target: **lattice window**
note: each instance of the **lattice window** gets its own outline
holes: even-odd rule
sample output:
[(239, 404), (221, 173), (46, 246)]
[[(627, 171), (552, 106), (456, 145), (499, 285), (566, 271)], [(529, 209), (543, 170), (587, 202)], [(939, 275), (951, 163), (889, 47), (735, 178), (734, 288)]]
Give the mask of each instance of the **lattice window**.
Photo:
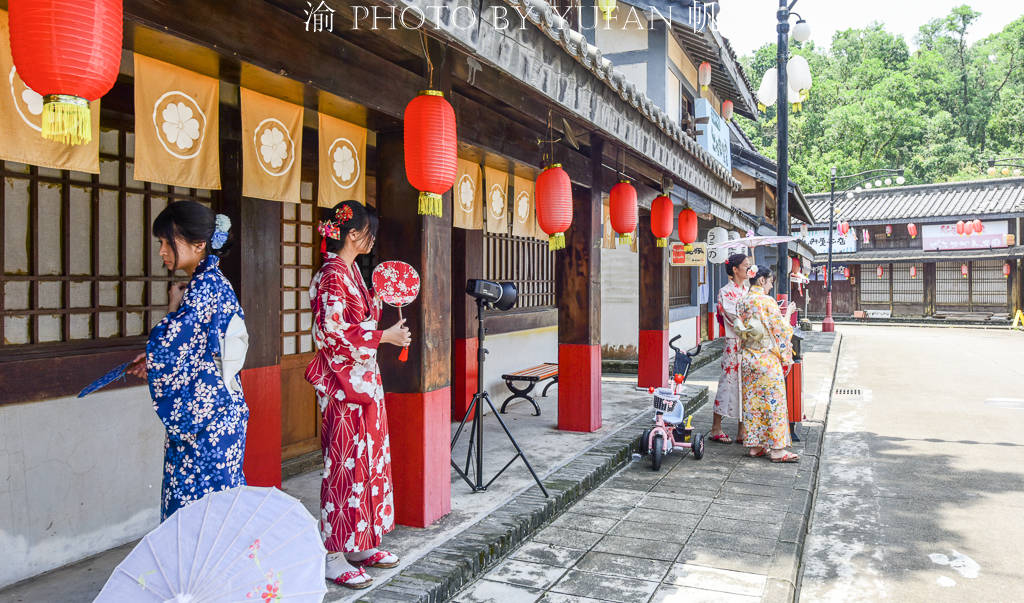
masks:
[(973, 261), (970, 268), (971, 272), (972, 300), (975, 305), (990, 306), (1002, 306), (1008, 304), (1008, 288), (1007, 279), (1003, 274), (1004, 260), (984, 260), (982, 261)]
[(936, 262), (936, 304), (940, 306), (969, 306), (969, 287), (968, 278), (963, 277), (961, 269), (962, 262)]
[(870, 304), (890, 304), (889, 272), (890, 268), (890, 264), (881, 264), (884, 273), (880, 279), (877, 275), (877, 269), (880, 264), (863, 264), (861, 268), (860, 291), (860, 299), (861, 303)]
[(484, 257), (484, 279), (496, 281), (513, 281), (519, 289), (519, 297), (515, 308), (520, 309), (555, 307), (555, 273), (554, 262), (555, 254), (549, 251), (547, 242), (529, 237), (522, 237), (505, 234), (484, 233), (483, 239)]
[(309, 286), (316, 267), (317, 255), (314, 251), (314, 234), (316, 223), (315, 188), (312, 182), (302, 182), (300, 194), (301, 204), (282, 203), (281, 289), (282, 301), (282, 354), (287, 355), (313, 352), (312, 332), (312, 315), (308, 295)]
[(141, 338), (166, 312), (168, 282), (172, 281), (159, 256), (159, 242), (151, 236), (152, 219), (172, 200), (190, 199), (210, 205), (212, 192), (161, 185), (133, 180), (134, 134), (126, 128), (103, 128), (100, 133), (100, 174), (96, 175), (0, 161), (4, 181), (0, 191), (0, 214), (4, 221), (0, 230), (3, 273), (0, 279), (0, 346), (11, 351), (56, 345), (59, 351), (80, 349), (90, 341)]
[(670, 284), (669, 291), (669, 303), (670, 307), (686, 306), (691, 305), (691, 274), (694, 270), (689, 267), (669, 266), (669, 273)]
[[(924, 295), (924, 274), (923, 263), (901, 263), (893, 265), (893, 303), (900, 304), (922, 304)], [(916, 277), (911, 278), (911, 267), (916, 267)]]

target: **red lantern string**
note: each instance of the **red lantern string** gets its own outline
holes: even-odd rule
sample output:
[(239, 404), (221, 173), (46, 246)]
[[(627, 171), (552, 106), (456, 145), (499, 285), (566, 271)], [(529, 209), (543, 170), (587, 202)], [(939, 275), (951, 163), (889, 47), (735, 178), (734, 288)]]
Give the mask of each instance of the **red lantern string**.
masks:
[(611, 189), (609, 196), (609, 216), (613, 230), (619, 235), (618, 239), (621, 244), (630, 245), (632, 241), (632, 234), (636, 229), (638, 218), (637, 194), (634, 187), (626, 181), (621, 181)]
[(974, 232), (979, 233), (979, 234), (983, 232), (983, 224), (981, 220), (976, 218), (973, 222), (974, 230)]
[(907, 226), (908, 233), (909, 233), (912, 239), (915, 239), (918, 233), (918, 229), (914, 223), (909, 223)]
[(965, 233), (965, 225), (964, 221), (961, 220), (956, 223), (956, 233), (959, 235), (964, 235)]
[(917, 277), (917, 267), (915, 266), (911, 266), (910, 271), (910, 275), (912, 279)]
[(111, 89), (118, 75), (121, 60), (123, 10), (121, 0), (96, 0), (89, 2), (65, 0), (10, 0), (9, 5), (9, 33), (12, 57), (18, 74), (27, 86), (44, 97), (41, 130), (43, 138), (71, 145), (86, 144), (92, 140), (90, 102), (99, 99)]
[(705, 61), (699, 65), (698, 72), (698, 78), (701, 91), (707, 91), (710, 83), (712, 68), (709, 62)]
[(967, 264), (962, 264), (961, 269), (961, 273), (963, 278), (967, 278), (968, 276), (968, 268)]
[(730, 100), (725, 100), (722, 104), (722, 108), (721, 112), (722, 118), (728, 121), (732, 119), (734, 110), (734, 103)]
[(673, 230), (674, 209), (671, 199), (663, 194), (653, 199), (651, 211), (651, 227), (652, 233), (656, 238), (657, 247), (666, 247)]
[(1004, 278), (1008, 278), (1011, 272), (1011, 266), (1009, 262), (1005, 262), (1003, 268), (1003, 272)]
[(883, 268), (880, 264), (876, 269), (876, 274), (878, 278), (882, 278), (884, 273)]
[(967, 221), (964, 226), (964, 233), (965, 235), (969, 235), (973, 234), (974, 230), (974, 223), (971, 221)]
[(887, 238), (888, 236), (889, 238), (892, 234), (893, 230), (891, 225), (886, 225), (885, 230)]
[(404, 115), (404, 146), (406, 174), (411, 185), (420, 192), (418, 203), (418, 214), (442, 216), (442, 195), (453, 187), (457, 171), (457, 146), (456, 123), (454, 110), (439, 90), (424, 90), (407, 104)]
[(549, 250), (553, 251), (565, 248), (565, 241), (564, 232), (570, 227), (572, 220), (572, 204), (571, 183), (569, 177), (560, 164), (554, 164), (542, 172), (538, 177), (535, 188), (536, 209), (538, 225), (549, 237)]
[(696, 212), (688, 208), (683, 210), (679, 213), (678, 220), (678, 231), (680, 239), (684, 244), (684, 251), (692, 251), (692, 243), (696, 240), (698, 231), (698, 222)]

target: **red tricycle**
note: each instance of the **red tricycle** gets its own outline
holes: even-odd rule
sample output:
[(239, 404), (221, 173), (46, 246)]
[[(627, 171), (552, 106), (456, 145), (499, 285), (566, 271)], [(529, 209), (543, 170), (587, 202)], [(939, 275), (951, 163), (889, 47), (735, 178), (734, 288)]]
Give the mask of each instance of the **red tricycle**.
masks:
[(692, 416), (684, 417), (684, 403), (680, 400), (679, 395), (693, 357), (699, 353), (700, 346), (684, 353), (672, 346), (676, 353), (675, 374), (670, 387), (650, 388), (649, 392), (653, 394), (653, 405), (656, 412), (653, 427), (644, 431), (639, 440), (639, 451), (642, 456), (650, 453), (654, 472), (660, 470), (663, 457), (674, 450), (679, 449), (692, 452), (695, 460), (700, 460), (704, 453), (704, 438), (702, 433), (694, 432), (691, 425)]

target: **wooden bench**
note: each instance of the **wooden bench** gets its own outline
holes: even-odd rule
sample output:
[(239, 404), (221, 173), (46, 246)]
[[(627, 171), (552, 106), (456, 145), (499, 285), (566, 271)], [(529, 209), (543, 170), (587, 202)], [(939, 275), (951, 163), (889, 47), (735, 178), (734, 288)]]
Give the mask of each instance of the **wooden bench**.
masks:
[[(513, 400), (520, 398), (527, 400), (532, 404), (535, 410), (534, 416), (539, 416), (541, 412), (538, 404), (529, 394), (538, 383), (545, 380), (551, 379), (542, 392), (542, 397), (546, 397), (549, 388), (558, 382), (558, 363), (546, 363), (511, 373), (502, 375), (508, 388), (514, 393), (505, 399), (501, 407), (500, 412), (505, 415), (507, 405)], [(527, 384), (525, 388), (517, 386), (520, 381)]]

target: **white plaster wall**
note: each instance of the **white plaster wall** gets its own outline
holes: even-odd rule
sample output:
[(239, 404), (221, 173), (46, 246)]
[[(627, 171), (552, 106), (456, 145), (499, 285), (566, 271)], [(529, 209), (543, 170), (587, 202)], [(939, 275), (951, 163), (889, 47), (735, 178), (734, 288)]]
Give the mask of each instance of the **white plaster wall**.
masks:
[(665, 111), (674, 122), (679, 123), (681, 115), (681, 84), (679, 80), (671, 70), (666, 68), (665, 80), (666, 84), (666, 89), (665, 94), (666, 104)]
[(147, 387), (135, 387), (95, 393), (84, 399), (70, 398), (0, 406), (0, 559), (0, 587), (137, 539), (158, 524), (165, 430), (154, 412)]
[(639, 255), (631, 250), (627, 245), (616, 249), (601, 249), (601, 292), (602, 296), (601, 319), (601, 339), (603, 356), (618, 358), (637, 358), (639, 331)]
[(687, 350), (697, 345), (697, 317), (684, 319), (670, 322), (669, 335), (670, 339), (680, 334), (682, 337), (675, 345), (682, 350)]
[[(490, 351), (485, 360), (484, 383), (493, 403), (500, 409), (501, 402), (511, 393), (501, 378), (502, 374), (513, 372), (546, 362), (558, 363), (558, 331), (557, 326), (548, 327), (486, 336), (484, 346)], [(534, 390), (543, 413), (544, 405), (539, 395), (543, 388), (539, 386)], [(517, 400), (517, 404), (526, 402)]]
[(603, 54), (607, 54), (637, 50), (645, 50), (648, 46), (648, 34), (649, 24), (642, 10), (623, 4), (619, 4), (611, 21), (604, 21), (599, 11), (595, 35), (596, 44)]

